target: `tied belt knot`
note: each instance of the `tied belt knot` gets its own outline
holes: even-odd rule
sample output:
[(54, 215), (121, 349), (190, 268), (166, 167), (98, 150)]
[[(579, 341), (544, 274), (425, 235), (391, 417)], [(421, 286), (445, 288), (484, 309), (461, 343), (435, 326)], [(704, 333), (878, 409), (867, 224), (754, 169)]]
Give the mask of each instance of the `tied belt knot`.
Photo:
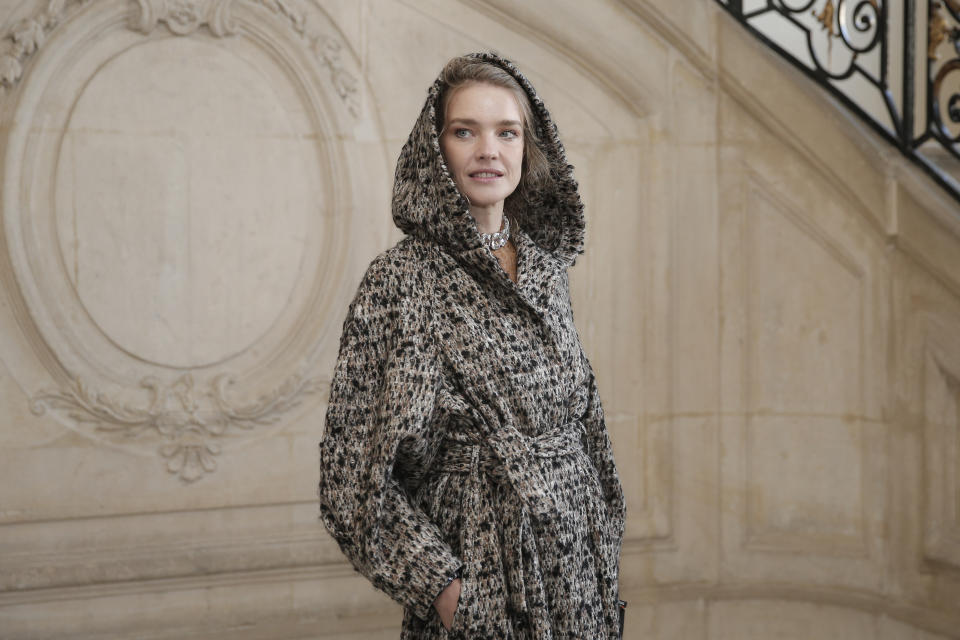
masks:
[[(542, 526), (549, 526), (560, 516), (553, 490), (542, 470), (543, 459), (565, 456), (583, 450), (584, 425), (576, 419), (537, 436), (525, 436), (512, 426), (502, 426), (495, 431), (482, 436), (482, 440), (446, 438), (434, 464), (440, 472), (467, 474), (464, 507), (468, 519), (462, 532), (461, 551), (467, 568), (479, 567), (483, 558), (504, 552), (506, 577), (510, 605), (517, 613), (534, 614), (531, 610), (546, 608), (537, 549), (530, 518)], [(483, 485), (490, 479), (500, 481), (508, 488), (501, 503), (494, 505)], [(496, 539), (480, 533), (498, 529), (502, 531), (499, 541), (503, 548), (496, 548)], [(540, 615), (529, 615), (535, 626), (546, 618)], [(545, 634), (536, 637), (550, 637), (548, 628)]]
[(548, 432), (535, 436), (524, 436), (514, 429), (508, 428), (500, 430), (507, 433), (490, 436), (483, 442), (450, 438), (445, 440), (440, 454), (435, 463), (439, 471), (454, 473), (468, 473), (475, 468), (500, 480), (511, 479), (511, 462), (521, 460), (528, 457), (539, 458), (550, 458), (568, 455), (582, 449), (583, 425), (577, 420)]

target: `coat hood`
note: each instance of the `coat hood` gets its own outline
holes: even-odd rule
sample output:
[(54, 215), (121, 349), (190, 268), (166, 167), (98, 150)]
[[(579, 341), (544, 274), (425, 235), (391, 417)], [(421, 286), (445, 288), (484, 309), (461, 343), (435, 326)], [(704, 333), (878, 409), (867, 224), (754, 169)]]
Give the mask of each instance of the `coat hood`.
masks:
[[(443, 124), (437, 121), (443, 80), (439, 76), (429, 89), (426, 102), (398, 159), (393, 192), (392, 213), (395, 224), (407, 234), (436, 242), (453, 254), (474, 253), (483, 249), (475, 221), (470, 214), (468, 202), (459, 191), (448, 170), (441, 153), (438, 134)], [(565, 266), (570, 266), (583, 251), (585, 226), (582, 201), (556, 127), (548, 111), (530, 83), (512, 63), (493, 53), (475, 53), (468, 56), (500, 67), (512, 75), (528, 95), (534, 117), (533, 128), (539, 134), (541, 147), (548, 160), (551, 185), (533, 193), (509, 212), (511, 219), (537, 246)]]

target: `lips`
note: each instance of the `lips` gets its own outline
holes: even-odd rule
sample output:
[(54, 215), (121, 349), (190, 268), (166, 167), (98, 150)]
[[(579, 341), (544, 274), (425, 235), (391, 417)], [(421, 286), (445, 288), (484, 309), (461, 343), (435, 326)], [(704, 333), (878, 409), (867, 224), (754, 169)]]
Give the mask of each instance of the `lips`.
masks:
[(503, 172), (495, 170), (483, 170), (469, 173), (469, 177), (477, 179), (490, 179), (503, 177)]

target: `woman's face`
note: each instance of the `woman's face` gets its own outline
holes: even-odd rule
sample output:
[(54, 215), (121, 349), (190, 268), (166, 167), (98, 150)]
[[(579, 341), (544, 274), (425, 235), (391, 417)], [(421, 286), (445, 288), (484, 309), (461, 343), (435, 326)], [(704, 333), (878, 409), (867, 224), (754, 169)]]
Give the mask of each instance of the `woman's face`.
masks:
[(524, 145), (521, 112), (513, 93), (505, 88), (483, 83), (473, 83), (456, 90), (446, 104), (444, 129), (440, 139), (441, 149), (452, 177), (460, 190), (468, 199), (474, 214), (481, 210), (502, 212), (504, 200), (515, 190), (520, 180)]

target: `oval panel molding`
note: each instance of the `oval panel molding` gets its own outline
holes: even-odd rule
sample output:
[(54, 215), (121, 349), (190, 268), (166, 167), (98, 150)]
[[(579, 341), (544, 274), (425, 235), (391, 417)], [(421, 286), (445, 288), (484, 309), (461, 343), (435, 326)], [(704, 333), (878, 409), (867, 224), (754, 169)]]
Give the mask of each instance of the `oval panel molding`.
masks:
[(64, 425), (108, 446), (158, 456), (164, 469), (184, 482), (194, 482), (217, 468), (217, 455), (289, 423), (306, 399), (328, 387), (327, 368), (335, 352), (345, 290), (349, 248), (369, 227), (350, 218), (378, 192), (389, 193), (390, 178), (377, 149), (355, 143), (380, 127), (362, 105), (357, 59), (330, 18), (311, 2), (289, 0), (52, 0), (38, 4), (6, 34), (13, 47), (0, 52), (0, 111), (7, 152), (2, 164), (4, 253), (0, 276), (13, 315), (35, 358), (11, 373), (28, 393), (34, 414), (49, 413)]

